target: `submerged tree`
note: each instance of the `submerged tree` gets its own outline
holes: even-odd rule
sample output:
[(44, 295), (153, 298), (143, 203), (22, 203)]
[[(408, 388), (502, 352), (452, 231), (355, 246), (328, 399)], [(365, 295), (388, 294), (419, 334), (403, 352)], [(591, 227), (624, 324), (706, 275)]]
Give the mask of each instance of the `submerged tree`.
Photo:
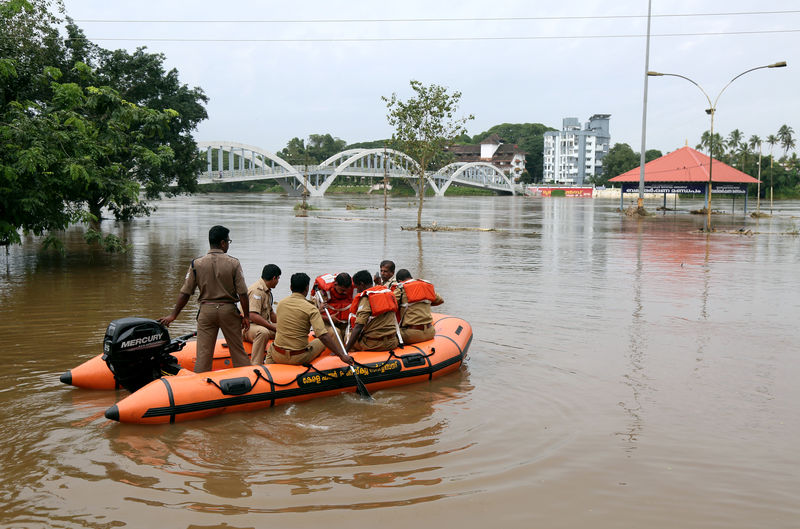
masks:
[(387, 121), (394, 129), (391, 141), (392, 147), (404, 152), (417, 162), (419, 204), (417, 216), (417, 230), (422, 228), (421, 220), (426, 183), (426, 171), (433, 168), (437, 156), (441, 157), (445, 147), (452, 144), (456, 137), (466, 133), (465, 123), (475, 116), (455, 117), (462, 94), (457, 91), (449, 94), (447, 88), (434, 84), (427, 86), (416, 80), (411, 80), (410, 85), (416, 96), (403, 102), (394, 92), (390, 98), (382, 97), (388, 108)]
[(58, 35), (59, 19), (50, 13), (64, 11), (60, 2), (45, 0), (16, 0), (0, 4), (0, 19), (5, 37), (0, 39), (0, 245), (20, 242), (20, 231), (44, 234), (63, 229), (75, 222), (99, 219), (104, 208), (120, 220), (148, 213), (153, 209), (146, 201), (162, 195), (194, 190), (201, 163), (191, 132), (206, 115), (203, 104), (207, 99), (200, 89), (179, 84), (177, 70), (164, 71), (164, 55), (146, 53), (140, 48), (134, 54), (101, 49), (87, 40), (80, 29), (68, 19), (66, 40)]

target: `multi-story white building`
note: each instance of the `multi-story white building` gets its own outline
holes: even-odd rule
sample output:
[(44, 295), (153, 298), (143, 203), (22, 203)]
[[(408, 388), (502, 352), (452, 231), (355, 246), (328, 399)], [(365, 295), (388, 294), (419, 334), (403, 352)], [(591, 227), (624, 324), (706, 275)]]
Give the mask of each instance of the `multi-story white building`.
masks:
[(548, 183), (583, 185), (590, 177), (602, 175), (602, 159), (608, 153), (610, 144), (609, 121), (611, 114), (594, 114), (582, 130), (578, 118), (563, 118), (562, 123), (562, 130), (544, 133), (543, 170), (543, 182)]

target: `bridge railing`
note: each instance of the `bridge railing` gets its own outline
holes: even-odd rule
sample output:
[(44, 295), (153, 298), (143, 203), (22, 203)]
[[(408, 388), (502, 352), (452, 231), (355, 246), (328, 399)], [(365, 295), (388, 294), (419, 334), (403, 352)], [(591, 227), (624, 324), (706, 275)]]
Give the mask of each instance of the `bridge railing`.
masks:
[[(418, 192), (417, 177), (413, 170), (414, 161), (402, 152), (382, 149), (352, 149), (331, 157), (322, 164), (292, 165), (274, 154), (256, 147), (232, 142), (198, 142), (198, 147), (205, 151), (207, 159), (207, 170), (201, 173), (201, 179), (212, 182), (238, 181), (262, 179), (274, 179), (285, 189), (293, 193), (306, 186), (312, 196), (322, 196), (330, 185), (340, 176), (368, 177), (374, 179), (381, 179), (385, 176), (391, 179), (403, 178)], [(443, 195), (451, 183), (481, 187), (497, 192), (516, 194), (517, 188), (501, 169), (486, 162), (456, 162), (428, 176), (428, 183), (438, 195)]]

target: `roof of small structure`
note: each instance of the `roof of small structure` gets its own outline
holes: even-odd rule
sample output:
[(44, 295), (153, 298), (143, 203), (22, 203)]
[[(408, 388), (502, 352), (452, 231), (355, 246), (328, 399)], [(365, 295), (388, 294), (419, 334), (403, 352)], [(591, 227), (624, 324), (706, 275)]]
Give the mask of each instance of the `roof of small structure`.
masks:
[[(452, 145), (444, 148), (456, 155), (472, 155), (479, 156), (481, 152), (480, 145), (470, 144), (463, 145)], [(503, 155), (503, 154), (507, 155), (520, 154), (524, 155), (528, 153), (523, 150), (516, 144), (500, 144), (496, 150), (494, 156)]]
[(489, 136), (480, 142), (480, 144), (493, 144), (497, 145), (502, 143), (500, 138), (498, 134), (494, 133)]
[[(645, 182), (709, 182), (709, 157), (690, 147), (686, 146), (645, 164)], [(719, 183), (759, 183), (757, 179), (714, 158), (712, 169), (712, 181)], [(638, 182), (640, 178), (640, 167), (636, 167), (618, 176), (609, 179), (609, 182)]]

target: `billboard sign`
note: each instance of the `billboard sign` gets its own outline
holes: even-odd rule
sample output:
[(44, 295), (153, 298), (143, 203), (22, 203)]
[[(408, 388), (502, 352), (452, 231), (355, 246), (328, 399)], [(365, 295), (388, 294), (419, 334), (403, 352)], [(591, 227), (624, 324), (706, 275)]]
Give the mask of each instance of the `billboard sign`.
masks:
[[(691, 194), (704, 194), (707, 184), (703, 182), (646, 182), (644, 188), (644, 193), (668, 193)], [(746, 194), (747, 190), (747, 184), (741, 183), (713, 183), (712, 190), (712, 194)], [(638, 193), (639, 188), (639, 184), (634, 182), (627, 182), (622, 184), (623, 188), (623, 193)]]

